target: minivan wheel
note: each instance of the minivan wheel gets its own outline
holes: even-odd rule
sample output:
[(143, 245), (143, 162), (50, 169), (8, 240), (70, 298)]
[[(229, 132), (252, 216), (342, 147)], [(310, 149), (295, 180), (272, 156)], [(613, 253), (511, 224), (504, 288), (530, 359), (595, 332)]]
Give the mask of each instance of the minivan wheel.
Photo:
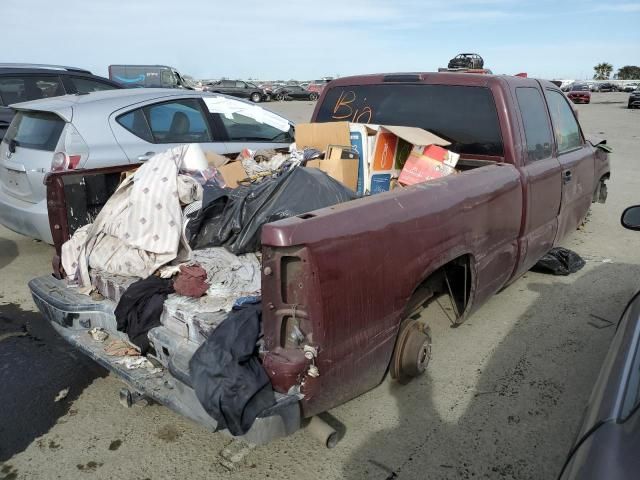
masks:
[(409, 319), (403, 322), (399, 333), (391, 362), (390, 371), (392, 377), (401, 383), (406, 383), (411, 379), (420, 375), (426, 370), (431, 356), (431, 339), (429, 329), (421, 321), (414, 319)]
[(309, 97), (310, 100), (313, 101), (317, 100), (318, 98), (318, 94), (316, 93), (311, 93)]
[(250, 98), (254, 103), (258, 103), (260, 102), (262, 98), (261, 94), (257, 93), (253, 93)]

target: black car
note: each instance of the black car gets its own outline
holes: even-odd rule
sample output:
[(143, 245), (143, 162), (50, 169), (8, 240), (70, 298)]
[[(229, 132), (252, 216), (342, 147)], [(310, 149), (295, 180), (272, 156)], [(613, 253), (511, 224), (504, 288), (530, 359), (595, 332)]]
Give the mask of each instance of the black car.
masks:
[(300, 86), (296, 85), (286, 85), (288, 86), (279, 87), (274, 90), (272, 94), (275, 99), (280, 101), (285, 100), (317, 100), (319, 96), (317, 92), (310, 91)]
[(119, 84), (102, 77), (96, 76), (87, 70), (76, 68), (50, 65), (30, 64), (14, 64), (0, 63), (0, 140), (2, 139), (14, 115), (14, 111), (8, 106), (16, 103), (50, 97), (59, 96), (67, 94), (82, 94), (96, 91), (122, 88)]
[(601, 92), (617, 92), (618, 88), (616, 84), (610, 83), (602, 83), (598, 85), (598, 91)]
[(270, 97), (266, 90), (259, 87), (249, 82), (238, 80), (219, 80), (219, 81), (207, 84), (203, 89), (210, 92), (223, 94), (248, 99), (256, 103), (263, 101), (268, 101)]
[(640, 87), (637, 87), (631, 94), (628, 101), (628, 107), (629, 109), (636, 108), (640, 108)]
[(449, 61), (448, 66), (449, 69), (465, 68), (468, 69), (482, 69), (484, 66), (484, 61), (482, 57), (478, 54), (474, 53), (461, 53)]

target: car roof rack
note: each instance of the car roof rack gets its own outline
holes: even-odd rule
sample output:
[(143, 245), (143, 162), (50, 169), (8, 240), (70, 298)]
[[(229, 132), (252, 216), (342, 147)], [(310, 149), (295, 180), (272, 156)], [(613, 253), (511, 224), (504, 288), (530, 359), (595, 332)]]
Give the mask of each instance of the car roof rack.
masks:
[(89, 70), (73, 67), (66, 66), (45, 64), (25, 63), (0, 63), (0, 68), (4, 68), (27, 69), (39, 69), (37, 68), (46, 69), (59, 70), (66, 71), (83, 73), (92, 74)]

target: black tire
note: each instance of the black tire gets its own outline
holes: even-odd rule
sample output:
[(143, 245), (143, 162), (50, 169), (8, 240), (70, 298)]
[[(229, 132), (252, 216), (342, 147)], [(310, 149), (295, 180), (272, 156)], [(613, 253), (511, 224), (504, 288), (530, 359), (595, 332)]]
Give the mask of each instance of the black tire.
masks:
[(401, 383), (406, 383), (410, 380), (423, 374), (427, 367), (431, 356), (431, 339), (429, 329), (420, 321), (413, 319), (408, 319), (403, 322), (400, 329), (391, 362), (390, 369), (391, 377)]
[(275, 98), (276, 98), (277, 101), (284, 101), (285, 99), (285, 95), (282, 93), (278, 93)]
[(309, 94), (309, 99), (312, 101), (316, 101), (318, 98), (318, 94), (314, 92)]
[(250, 99), (252, 102), (256, 103), (260, 103), (262, 100), (262, 94), (258, 93), (259, 92), (255, 92), (251, 94)]

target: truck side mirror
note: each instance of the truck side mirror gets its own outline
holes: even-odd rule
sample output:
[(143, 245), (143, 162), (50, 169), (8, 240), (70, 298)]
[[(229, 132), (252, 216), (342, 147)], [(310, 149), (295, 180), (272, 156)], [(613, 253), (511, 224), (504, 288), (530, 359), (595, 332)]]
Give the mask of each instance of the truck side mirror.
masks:
[(625, 209), (621, 217), (621, 222), (622, 226), (628, 229), (633, 230), (640, 230), (640, 205), (635, 205), (637, 206), (632, 206)]

